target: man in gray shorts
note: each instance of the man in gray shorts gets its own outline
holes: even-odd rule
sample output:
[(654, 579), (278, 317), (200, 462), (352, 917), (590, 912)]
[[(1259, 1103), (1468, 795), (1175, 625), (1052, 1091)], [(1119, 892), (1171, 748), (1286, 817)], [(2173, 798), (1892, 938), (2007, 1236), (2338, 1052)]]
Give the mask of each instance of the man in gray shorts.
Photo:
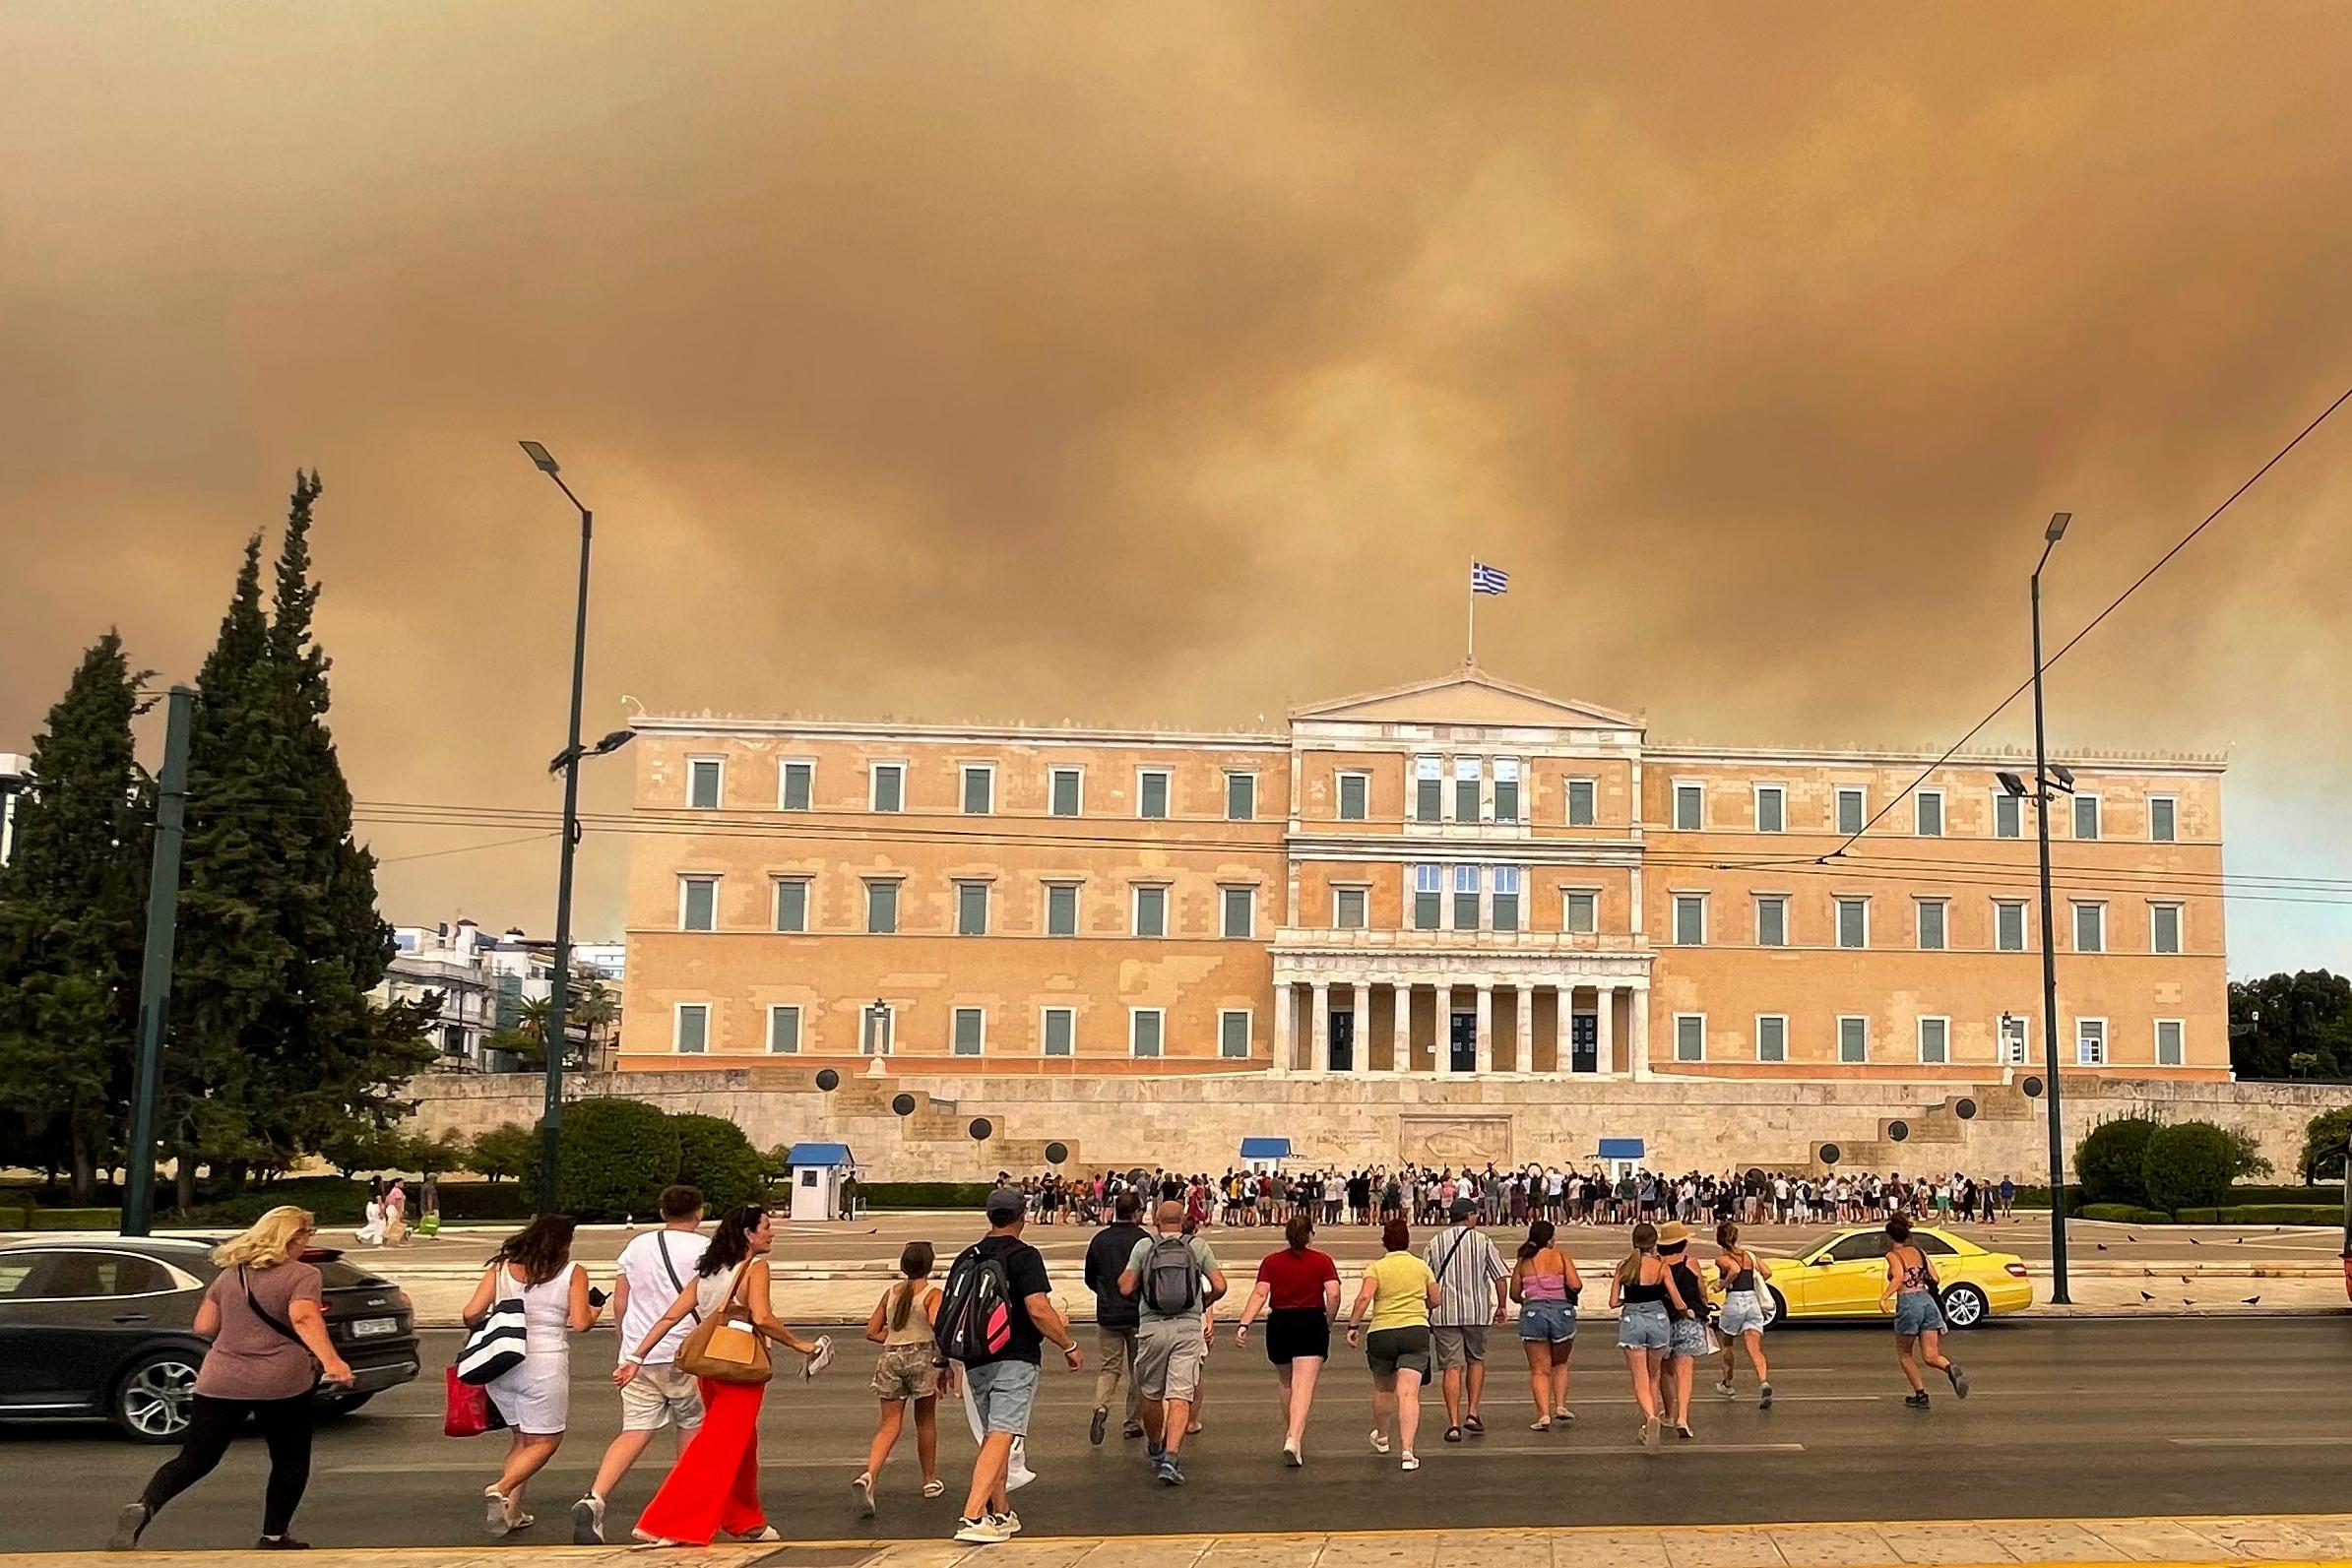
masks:
[(1485, 1431), (1480, 1413), (1489, 1326), (1504, 1319), (1504, 1300), (1495, 1286), (1510, 1275), (1493, 1244), (1478, 1228), (1479, 1202), (1465, 1196), (1456, 1198), (1449, 1213), (1453, 1223), (1430, 1241), (1423, 1257), (1441, 1287), (1441, 1301), (1431, 1314), (1432, 1345), (1447, 1414), (1446, 1441), (1452, 1444)]
[(1133, 1375), (1141, 1397), (1148, 1455), (1163, 1485), (1184, 1484), (1178, 1457), (1206, 1349), (1203, 1312), (1226, 1293), (1227, 1281), (1206, 1241), (1183, 1234), (1184, 1206), (1172, 1201), (1161, 1203), (1155, 1213), (1154, 1234), (1136, 1242), (1118, 1282), (1120, 1293), (1135, 1298), (1139, 1310)]

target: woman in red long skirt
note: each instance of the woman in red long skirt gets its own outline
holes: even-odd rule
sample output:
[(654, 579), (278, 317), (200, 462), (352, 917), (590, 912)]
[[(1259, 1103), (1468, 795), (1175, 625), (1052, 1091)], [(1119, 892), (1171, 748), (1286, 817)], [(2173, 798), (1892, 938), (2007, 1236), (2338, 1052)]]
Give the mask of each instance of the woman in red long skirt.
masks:
[[(709, 1544), (721, 1533), (739, 1540), (781, 1539), (767, 1521), (758, 1493), (757, 1430), (766, 1385), (701, 1381), (705, 1417), (632, 1532), (638, 1539), (655, 1545)], [(830, 1357), (828, 1341), (803, 1342), (772, 1312), (769, 1255), (774, 1239), (773, 1220), (760, 1205), (744, 1205), (724, 1216), (692, 1278), (641, 1345), (624, 1356), (614, 1381), (625, 1388), (645, 1356), (691, 1311), (704, 1320), (727, 1307), (738, 1266), (747, 1260), (738, 1298), (762, 1336), (809, 1357), (811, 1376)]]

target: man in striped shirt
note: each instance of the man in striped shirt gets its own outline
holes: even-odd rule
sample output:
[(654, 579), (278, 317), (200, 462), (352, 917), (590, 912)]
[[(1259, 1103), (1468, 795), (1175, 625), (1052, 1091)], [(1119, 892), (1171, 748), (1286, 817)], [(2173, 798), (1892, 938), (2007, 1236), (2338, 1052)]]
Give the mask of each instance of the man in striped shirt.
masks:
[(1503, 1320), (1505, 1299), (1495, 1286), (1510, 1274), (1491, 1241), (1477, 1227), (1480, 1203), (1465, 1194), (1455, 1198), (1449, 1211), (1452, 1224), (1430, 1241), (1423, 1256), (1441, 1288), (1441, 1300), (1431, 1311), (1432, 1342), (1447, 1414), (1445, 1441), (1452, 1443), (1485, 1431), (1479, 1411), (1484, 1387), (1489, 1327)]

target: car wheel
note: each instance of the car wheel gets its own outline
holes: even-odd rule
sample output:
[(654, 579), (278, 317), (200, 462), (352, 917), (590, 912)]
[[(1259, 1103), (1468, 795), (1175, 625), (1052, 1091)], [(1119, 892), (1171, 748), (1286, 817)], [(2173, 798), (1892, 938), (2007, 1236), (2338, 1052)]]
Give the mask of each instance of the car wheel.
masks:
[(1989, 1314), (1989, 1300), (1983, 1291), (1972, 1285), (1958, 1284), (1949, 1287), (1942, 1296), (1940, 1306), (1947, 1328), (1954, 1330), (1964, 1330), (1980, 1325)]
[(373, 1391), (362, 1393), (352, 1393), (330, 1396), (318, 1402), (319, 1413), (329, 1418), (340, 1418), (354, 1412), (367, 1404), (375, 1396)]
[(189, 1424), (198, 1358), (185, 1350), (172, 1349), (153, 1352), (138, 1359), (117, 1383), (108, 1413), (123, 1434), (139, 1442), (159, 1443), (177, 1442)]
[(1788, 1317), (1788, 1308), (1785, 1298), (1777, 1287), (1766, 1286), (1766, 1327), (1776, 1325)]

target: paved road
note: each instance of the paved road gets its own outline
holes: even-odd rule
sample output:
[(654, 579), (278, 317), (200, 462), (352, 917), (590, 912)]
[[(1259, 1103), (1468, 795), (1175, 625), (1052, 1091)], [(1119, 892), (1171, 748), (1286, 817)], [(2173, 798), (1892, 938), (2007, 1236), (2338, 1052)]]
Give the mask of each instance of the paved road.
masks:
[[(2275, 1320), (2002, 1324), (1955, 1340), (1977, 1387), (1965, 1405), (1943, 1396), (1928, 1414), (1906, 1411), (1885, 1335), (1871, 1330), (1792, 1329), (1771, 1339), (1779, 1406), (1768, 1413), (1701, 1392), (1693, 1408), (1698, 1440), (1648, 1458), (1630, 1445), (1634, 1414), (1621, 1366), (1598, 1326), (1586, 1343), (1571, 1400), (1582, 1419), (1567, 1433), (1531, 1434), (1522, 1383), (1498, 1362), (1486, 1439), (1449, 1449), (1431, 1396), (1420, 1474), (1406, 1476), (1366, 1449), (1367, 1375), (1343, 1351), (1324, 1384), (1303, 1473), (1279, 1469), (1274, 1380), (1255, 1351), (1214, 1357), (1205, 1433), (1192, 1441), (1183, 1491), (1149, 1486), (1134, 1444), (1084, 1445), (1091, 1377), (1048, 1368), (1032, 1455), (1041, 1477), (1017, 1502), (1037, 1534), (2031, 1517), (2316, 1512), (2341, 1507), (2352, 1454), (2352, 1320)], [(470, 1544), (477, 1517), (474, 1499), (495, 1469), (494, 1439), (460, 1444), (438, 1436), (438, 1380), (395, 1392), (322, 1436), (301, 1533), (321, 1544)], [(813, 1385), (782, 1380), (770, 1392), (764, 1425), (765, 1491), (776, 1524), (793, 1537), (946, 1535), (955, 1503), (915, 1500), (911, 1449), (893, 1461), (877, 1525), (854, 1525), (846, 1487), (871, 1427), (864, 1355), (847, 1348), (839, 1365)], [(113, 1502), (133, 1494), (159, 1454), (90, 1430), (0, 1428), (9, 1505), (0, 1520), (0, 1549), (69, 1549), (101, 1539)], [(523, 1541), (560, 1543), (563, 1513), (616, 1423), (607, 1383), (611, 1342), (600, 1335), (575, 1354), (577, 1433), (533, 1498), (543, 1524)], [(156, 1547), (229, 1547), (251, 1539), (262, 1465), (255, 1444), (242, 1444), (221, 1473), (166, 1513), (148, 1537)], [(948, 1424), (941, 1462), (952, 1482), (967, 1471), (973, 1446), (959, 1416)], [(650, 1464), (621, 1489), (615, 1520), (633, 1518), (659, 1477)], [(455, 1336), (428, 1336), (427, 1365), (446, 1362)]]

